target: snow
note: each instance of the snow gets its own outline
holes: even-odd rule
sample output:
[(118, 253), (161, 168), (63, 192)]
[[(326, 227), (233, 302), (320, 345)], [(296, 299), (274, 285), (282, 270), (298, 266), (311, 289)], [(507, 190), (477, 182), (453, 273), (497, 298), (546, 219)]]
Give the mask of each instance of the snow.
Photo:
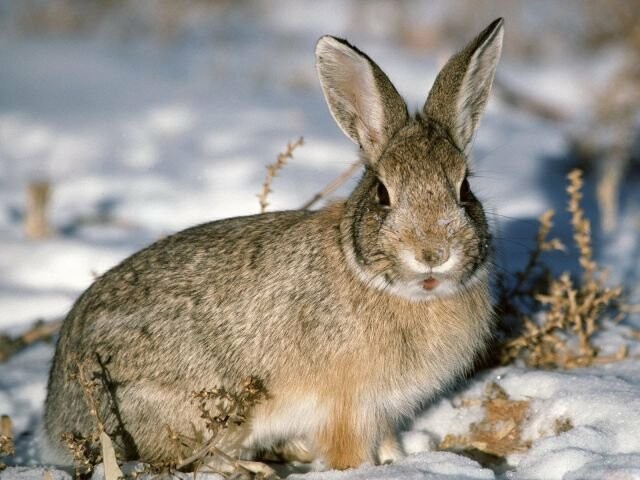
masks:
[[(96, 37), (30, 37), (5, 32), (0, 39), (0, 217), (0, 333), (16, 335), (37, 320), (60, 318), (95, 277), (143, 246), (171, 232), (209, 220), (257, 212), (264, 169), (289, 142), (303, 135), (306, 141), (275, 180), (269, 209), (297, 208), (356, 159), (356, 149), (335, 126), (322, 99), (313, 64), (314, 41), (324, 32), (347, 36), (380, 63), (414, 109), (420, 106), (435, 75), (441, 52), (408, 52), (384, 40), (384, 27), (370, 35), (350, 35), (352, 25), (344, 2), (322, 3), (307, 9), (295, 2), (277, 12), (248, 18), (232, 17), (228, 26), (216, 16), (208, 28), (188, 38), (165, 43), (134, 37), (126, 42), (114, 39), (119, 27), (104, 25)], [(631, 333), (631, 324), (640, 325), (637, 317), (622, 325), (609, 325), (597, 338), (604, 352), (614, 352), (623, 344), (631, 347), (628, 361), (569, 371), (540, 371), (513, 366), (486, 371), (433, 401), (401, 435), (408, 457), (394, 464), (342, 472), (314, 472), (290, 478), (329, 479), (495, 479), (640, 479), (640, 342)], [(474, 142), (473, 188), (484, 201), (496, 234), (498, 264), (512, 272), (523, 264), (537, 227), (535, 218), (550, 206), (558, 210), (557, 233), (568, 245), (571, 241), (564, 209), (565, 174), (570, 165), (564, 127), (510, 108), (493, 99)], [(0, 413), (12, 416), (18, 452), (1, 479), (42, 479), (37, 438), (53, 345), (40, 343), (0, 364)], [(435, 450), (445, 434), (463, 434), (483, 416), (481, 406), (464, 404), (463, 399), (479, 399), (490, 381), (498, 383), (512, 399), (529, 399), (531, 407), (522, 434), (533, 443), (529, 452), (509, 455), (507, 472), (492, 471), (461, 455)], [(581, 85), (586, 72), (607, 70), (611, 62), (603, 59), (524, 65), (511, 58), (499, 65), (499, 73), (515, 85), (535, 85), (535, 96), (552, 98), (572, 113), (583, 111), (590, 100), (588, 88)], [(610, 237), (597, 236), (596, 257), (610, 268), (612, 280), (622, 281), (638, 300), (640, 192), (637, 175), (627, 179), (621, 200), (620, 228)], [(21, 230), (27, 182), (48, 179), (54, 186), (50, 214), (57, 235), (47, 240), (27, 240)], [(587, 212), (598, 224), (591, 179), (585, 191)], [(575, 268), (566, 255), (551, 256), (556, 269)], [(553, 427), (559, 419), (569, 419), (573, 428), (557, 435)], [(65, 472), (50, 470), (55, 480), (71, 478)], [(338, 192), (345, 195), (356, 181), (351, 179)]]
[(288, 477), (294, 479), (301, 478), (313, 480), (335, 480), (386, 479), (390, 480), (401, 479), (413, 479), (442, 480), (455, 478), (463, 480), (480, 479), (485, 480), (494, 479), (495, 475), (491, 470), (482, 468), (478, 463), (464, 457), (447, 452), (432, 452), (430, 453), (418, 453), (407, 457), (393, 464), (377, 467), (365, 466), (355, 471), (337, 472), (339, 471), (310, 473), (303, 476), (295, 475)]

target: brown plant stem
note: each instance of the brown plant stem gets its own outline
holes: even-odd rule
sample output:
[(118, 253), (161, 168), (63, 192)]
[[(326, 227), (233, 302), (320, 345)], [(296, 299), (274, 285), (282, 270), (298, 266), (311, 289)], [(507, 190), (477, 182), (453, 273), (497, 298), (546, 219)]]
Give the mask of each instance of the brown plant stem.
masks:
[(308, 210), (319, 201), (332, 193), (351, 177), (361, 166), (362, 162), (358, 160), (351, 165), (332, 181), (323, 188), (304, 204), (300, 208), (303, 210)]
[(280, 153), (277, 157), (276, 162), (267, 166), (267, 173), (264, 180), (261, 193), (258, 195), (260, 207), (260, 213), (265, 213), (268, 206), (268, 197), (271, 192), (272, 194), (271, 185), (279, 170), (283, 168), (286, 164), (288, 159), (293, 158), (293, 153), (295, 149), (305, 144), (302, 136), (295, 142), (289, 142), (285, 151)]

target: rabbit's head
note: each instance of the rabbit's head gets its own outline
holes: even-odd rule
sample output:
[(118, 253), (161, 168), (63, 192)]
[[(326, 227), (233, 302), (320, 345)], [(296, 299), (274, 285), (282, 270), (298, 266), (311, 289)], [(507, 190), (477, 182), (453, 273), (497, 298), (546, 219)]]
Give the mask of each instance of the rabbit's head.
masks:
[(454, 294), (487, 275), (490, 235), (482, 206), (469, 187), (467, 158), (478, 122), (486, 104), (502, 45), (503, 21), (499, 18), (449, 60), (437, 77), (423, 109), (411, 118), (403, 100), (382, 70), (365, 54), (344, 40), (328, 36), (322, 37), (316, 47), (317, 66), (324, 95), (334, 118), (345, 134), (359, 145), (365, 168), (363, 177), (346, 203), (342, 230), (345, 252), (350, 265), (363, 281), (373, 286), (413, 300), (422, 300)]

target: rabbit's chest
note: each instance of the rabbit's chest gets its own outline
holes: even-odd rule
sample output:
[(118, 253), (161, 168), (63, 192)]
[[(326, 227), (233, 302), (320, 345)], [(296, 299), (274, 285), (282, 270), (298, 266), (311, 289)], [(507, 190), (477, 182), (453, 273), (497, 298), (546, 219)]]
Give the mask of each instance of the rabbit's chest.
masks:
[(422, 402), (432, 397), (445, 386), (464, 373), (471, 365), (478, 352), (484, 348), (489, 329), (489, 312), (484, 317), (481, 313), (474, 323), (465, 323), (461, 317), (455, 321), (450, 318), (438, 328), (408, 328), (389, 333), (396, 336), (389, 339), (377, 358), (376, 367), (381, 371), (372, 373), (378, 380), (375, 389), (379, 409), (406, 415)]

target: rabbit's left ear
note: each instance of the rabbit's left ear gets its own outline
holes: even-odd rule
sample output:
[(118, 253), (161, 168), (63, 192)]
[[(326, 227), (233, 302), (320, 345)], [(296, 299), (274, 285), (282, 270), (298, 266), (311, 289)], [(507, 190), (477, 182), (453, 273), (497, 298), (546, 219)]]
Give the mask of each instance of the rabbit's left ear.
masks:
[(424, 115), (441, 123), (449, 132), (456, 146), (467, 155), (471, 146), (471, 141), (478, 125), (479, 119), (485, 108), (497, 65), (501, 54), (503, 35), (503, 19), (499, 18), (492, 23), (463, 49), (452, 57), (446, 64), (438, 75), (423, 108)]
[(316, 65), (324, 95), (332, 115), (344, 133), (362, 148), (370, 162), (376, 162), (390, 138), (406, 123), (408, 116), (406, 104), (385, 74), (368, 56), (344, 40), (329, 36), (323, 36), (318, 42), (316, 48)]

